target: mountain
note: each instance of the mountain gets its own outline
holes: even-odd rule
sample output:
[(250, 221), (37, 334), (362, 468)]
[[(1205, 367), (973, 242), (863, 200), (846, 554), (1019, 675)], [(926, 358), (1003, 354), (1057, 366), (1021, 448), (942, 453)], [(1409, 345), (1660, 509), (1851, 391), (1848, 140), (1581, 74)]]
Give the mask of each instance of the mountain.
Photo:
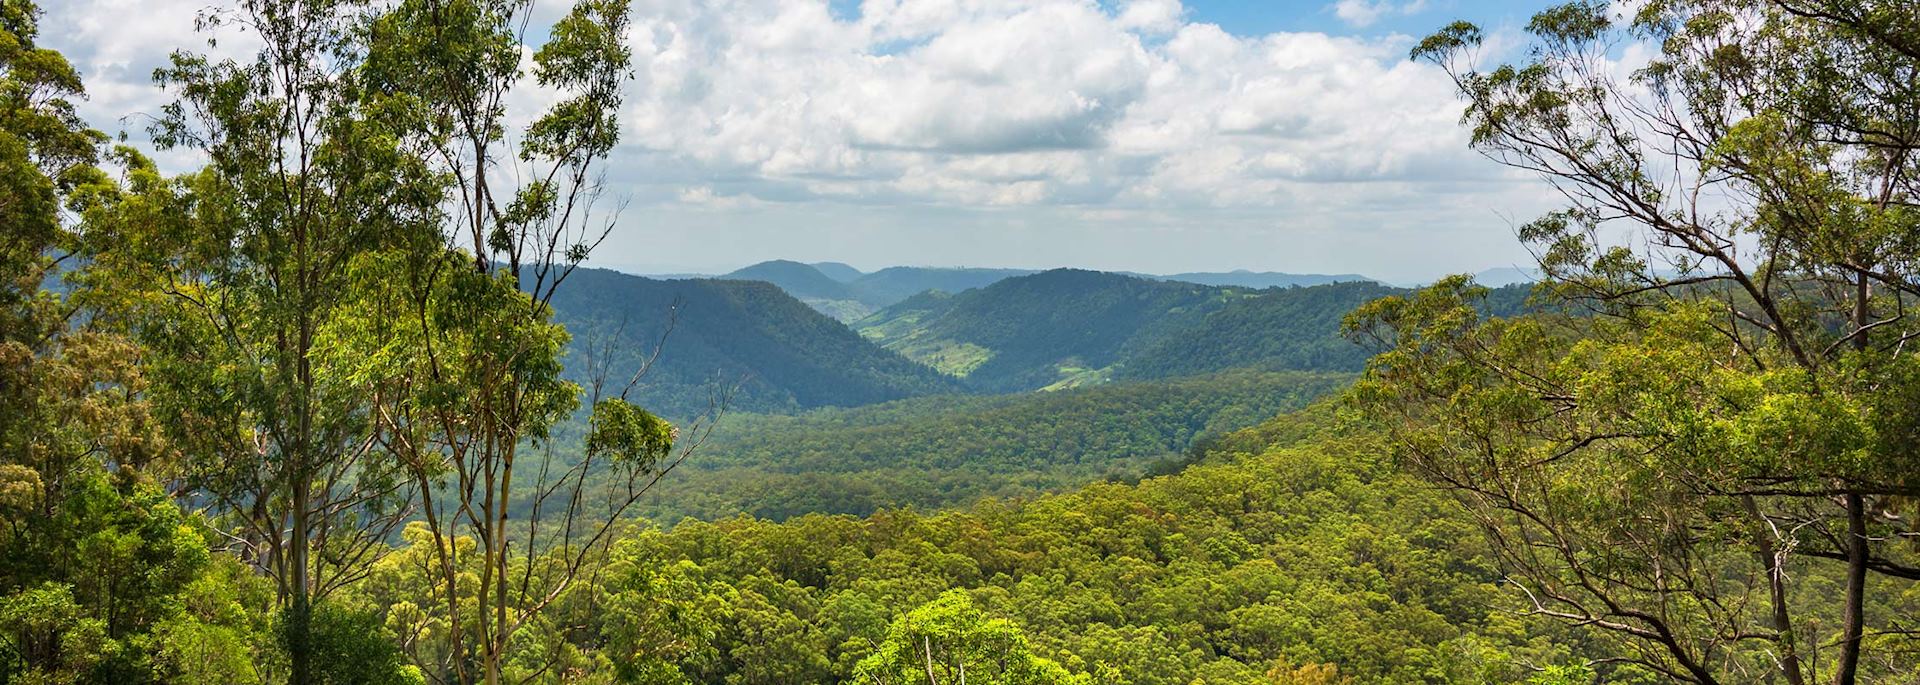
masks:
[(1042, 388), (1114, 364), (1127, 340), (1169, 315), (1215, 304), (1216, 300), (1240, 295), (1227, 289), (1093, 271), (1059, 269), (1002, 280), (985, 287), (946, 297), (914, 297), (857, 322), (856, 328), (882, 345), (967, 381), (968, 385), (982, 390), (1002, 392)]
[(1257, 272), (1245, 270), (1236, 270), (1229, 272), (1193, 272), (1162, 275), (1139, 274), (1147, 277), (1162, 280), (1180, 281), (1205, 285), (1242, 287), (1260, 289), (1275, 287), (1313, 286), (1335, 283), (1377, 280), (1357, 274), (1296, 274), (1280, 272)]
[(1474, 280), (1476, 284), (1492, 288), (1496, 288), (1513, 285), (1530, 284), (1539, 280), (1541, 275), (1538, 269), (1511, 267), (1500, 267), (1481, 271), (1474, 275)]
[(774, 260), (756, 264), (716, 277), (723, 280), (739, 280), (762, 281), (774, 284), (795, 297), (803, 300), (808, 298), (837, 300), (856, 299), (854, 290), (844, 283), (828, 276), (813, 265), (785, 260)]
[(984, 287), (1008, 278), (1034, 274), (1033, 270), (1011, 269), (912, 267), (889, 267), (863, 276), (852, 284), (866, 296), (867, 301), (881, 307), (891, 305), (928, 290), (937, 290), (953, 293)]
[[(1243, 366), (1290, 370), (1355, 371), (1363, 366), (1367, 353), (1341, 336), (1340, 323), (1347, 312), (1370, 300), (1407, 291), (1370, 281), (1353, 281), (1306, 287), (1240, 288), (1157, 280), (1111, 273), (1061, 269), (1002, 280), (984, 288), (955, 294), (929, 293), (899, 302), (853, 324), (864, 337), (961, 380), (967, 387), (988, 392), (1053, 389), (1120, 379), (1164, 378), (1205, 373)], [(1495, 290), (1488, 307), (1497, 314), (1518, 310), (1527, 290), (1519, 286)]]
[(853, 281), (865, 275), (862, 271), (850, 265), (839, 262), (815, 262), (808, 264), (823, 274), (837, 281), (844, 283)]
[[(1031, 275), (1036, 271), (1013, 269), (911, 267), (891, 267), (868, 274), (841, 262), (802, 263), (788, 260), (773, 260), (746, 267), (716, 278), (740, 280), (757, 280), (772, 283), (819, 311), (844, 322), (853, 321), (927, 291), (957, 293), (990, 285), (1009, 278)], [(1164, 275), (1123, 272), (1117, 274), (1150, 280), (1257, 289), (1320, 285), (1344, 282), (1373, 282), (1370, 278), (1355, 274), (1298, 274), (1239, 270), (1230, 272), (1195, 272)]]
[(1370, 281), (1352, 281), (1309, 287), (1276, 288), (1248, 297), (1229, 298), (1220, 307), (1181, 319), (1161, 335), (1140, 338), (1127, 349), (1124, 368), (1115, 375), (1124, 378), (1164, 378), (1202, 373), (1239, 366), (1259, 366), (1263, 368), (1357, 371), (1363, 367), (1369, 352), (1339, 335), (1344, 315), (1366, 302), (1405, 291)]
[(767, 282), (711, 279), (657, 280), (597, 269), (576, 270), (552, 301), (556, 319), (574, 334), (567, 362), (570, 373), (583, 384), (590, 368), (605, 368), (610, 382), (623, 383), (665, 339), (658, 360), (639, 385), (637, 401), (655, 411), (670, 416), (687, 416), (705, 410), (713, 392), (738, 384), (730, 405), (735, 411), (786, 412), (829, 406), (853, 406), (956, 390), (958, 384), (936, 372), (879, 347)]
[(853, 286), (829, 276), (816, 266), (787, 260), (773, 260), (752, 265), (718, 277), (725, 280), (763, 281), (774, 285), (818, 311), (840, 321), (850, 321), (869, 315), (878, 305), (868, 303)]
[(958, 292), (987, 285), (1008, 277), (1033, 273), (1024, 270), (914, 267), (891, 267), (867, 275), (846, 264), (835, 262), (808, 264), (786, 260), (774, 260), (755, 264), (715, 278), (721, 279), (763, 281), (775, 285), (814, 309), (842, 322), (856, 321), (878, 309), (930, 290)]

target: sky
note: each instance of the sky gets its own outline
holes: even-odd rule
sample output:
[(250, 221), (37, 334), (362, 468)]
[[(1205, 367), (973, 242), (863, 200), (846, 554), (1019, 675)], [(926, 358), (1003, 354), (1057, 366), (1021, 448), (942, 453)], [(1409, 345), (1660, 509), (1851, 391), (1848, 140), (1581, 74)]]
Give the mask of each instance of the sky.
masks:
[[(1514, 227), (1560, 204), (1539, 180), (1498, 166), (1469, 150), (1452, 86), (1436, 68), (1406, 59), (1416, 39), (1457, 18), (1476, 22), (1491, 34), (1490, 51), (1521, 44), (1518, 30), (1545, 0), (1365, 0), (1240, 2), (1232, 0), (659, 0), (633, 0), (634, 77), (624, 103), (622, 141), (607, 164), (608, 195), (624, 203), (614, 233), (592, 263), (641, 273), (722, 272), (769, 258), (844, 262), (869, 270), (892, 265), (1092, 268), (1157, 273), (1234, 270), (1359, 273), (1400, 283), (1530, 263)], [(42, 44), (63, 51), (83, 74), (90, 96), (80, 109), (97, 127), (142, 140), (147, 118), (169, 100), (149, 79), (174, 48), (209, 50), (193, 26), (196, 12), (225, 0), (43, 0)], [(222, 35), (214, 51), (246, 50), (246, 36)], [(162, 162), (185, 167), (193, 160), (162, 156)]]

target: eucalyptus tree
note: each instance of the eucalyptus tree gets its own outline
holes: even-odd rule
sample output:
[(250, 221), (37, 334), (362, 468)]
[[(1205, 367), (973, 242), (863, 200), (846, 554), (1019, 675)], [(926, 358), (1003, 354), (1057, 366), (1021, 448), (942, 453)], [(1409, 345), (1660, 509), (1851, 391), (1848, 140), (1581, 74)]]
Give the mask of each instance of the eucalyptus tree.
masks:
[(900, 685), (923, 682), (932, 685), (968, 682), (970, 669), (972, 682), (993, 685), (1074, 685), (1094, 682), (1088, 675), (1072, 673), (1053, 661), (1037, 655), (1024, 634), (1008, 619), (987, 617), (964, 590), (951, 590), (894, 621), (871, 655), (861, 660), (855, 668), (854, 681), (876, 685)]
[(282, 607), (292, 683), (313, 682), (312, 604), (362, 576), (406, 513), (408, 483), (378, 453), (371, 399), (338, 382), (316, 352), (318, 337), (342, 315), (349, 266), (368, 253), (436, 247), (442, 179), (402, 145), (383, 114), (365, 105), (361, 32), (370, 8), (357, 0), (245, 0), (201, 15), (200, 27), (211, 35), (257, 41), (258, 49), (240, 59), (178, 51), (154, 79), (174, 97), (150, 129), (158, 146), (191, 151), (206, 165), (100, 216), (100, 223), (121, 233), (124, 255), (103, 261), (140, 291), (134, 325), (146, 346), (153, 395), (189, 463), (183, 482), (192, 498), (217, 510), (220, 532), (275, 583)]
[[(392, 253), (357, 263), (351, 296), (361, 315), (327, 333), (333, 358), (361, 365), (351, 377), (360, 394), (379, 398), (379, 442), (420, 491), (423, 541), (432, 548), (434, 594), (414, 626), (437, 640), (410, 644), (415, 661), (437, 681), (494, 683), (537, 676), (559, 659), (510, 664), (517, 635), (541, 625), (547, 609), (573, 587), (634, 502), (679, 460), (688, 448), (673, 425), (625, 401), (639, 375), (612, 382), (595, 370), (581, 443), (562, 446), (553, 429), (579, 410), (582, 387), (562, 377), (569, 334), (553, 321), (549, 301), (568, 276), (613, 229), (613, 215), (600, 205), (602, 170), (618, 139), (618, 114), (630, 70), (625, 0), (580, 0), (533, 41), (526, 32), (537, 6), (523, 0), (401, 0), (366, 24), (365, 101), (400, 129), (399, 139), (450, 184), (441, 199), (440, 250)], [(553, 102), (534, 114), (512, 107), (540, 96)], [(591, 365), (595, 356), (581, 350), (573, 361)]]
[(29, 2), (0, 2), (0, 224), (6, 227), (0, 234), (0, 365), (7, 382), (0, 386), (0, 450), (10, 457), (26, 454), (31, 421), (47, 417), (37, 415), (39, 383), (31, 382), (33, 363), (50, 355), (67, 323), (57, 301), (42, 290), (56, 268), (56, 254), (74, 249), (74, 233), (62, 218), (63, 202), (71, 190), (89, 175), (97, 175), (98, 148), (106, 138), (78, 120), (71, 101), (83, 94), (79, 76), (60, 53), (37, 46), (40, 9)]
[(1459, 496), (1483, 523), (1527, 608), (1614, 636), (1624, 658), (1682, 682), (1906, 680), (1915, 676), (1914, 642), (1901, 597), (1920, 576), (1914, 503), (1920, 488), (1920, 360), (1907, 344), (1920, 335), (1920, 322), (1907, 313), (1920, 295), (1920, 159), (1920, 11), (1901, 0), (1655, 0), (1630, 11), (1601, 2), (1577, 2), (1543, 11), (1527, 26), (1532, 39), (1524, 64), (1480, 67), (1481, 30), (1459, 22), (1422, 41), (1412, 55), (1439, 65), (1459, 86), (1473, 147), (1501, 164), (1536, 174), (1564, 196), (1568, 206), (1519, 228), (1545, 273), (1545, 312), (1516, 320), (1487, 319), (1474, 306), (1484, 291), (1456, 278), (1408, 297), (1373, 302), (1349, 317), (1350, 332), (1381, 347), (1355, 397), (1392, 431), (1407, 463)]

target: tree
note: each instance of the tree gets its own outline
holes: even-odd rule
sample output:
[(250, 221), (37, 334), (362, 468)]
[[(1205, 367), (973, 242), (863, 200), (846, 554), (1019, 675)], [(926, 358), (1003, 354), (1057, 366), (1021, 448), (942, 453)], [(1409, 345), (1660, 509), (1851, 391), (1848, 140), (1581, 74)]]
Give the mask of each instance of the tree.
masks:
[[(195, 518), (175, 507), (160, 484), (174, 472), (173, 448), (152, 419), (138, 346), (100, 318), (101, 306), (120, 296), (75, 270), (96, 255), (101, 243), (72, 220), (115, 189), (98, 166), (105, 137), (75, 117), (70, 99), (82, 95), (80, 79), (60, 53), (35, 46), (40, 10), (31, 2), (0, 1), (0, 226), (0, 412), (0, 682), (153, 682), (196, 674), (250, 672), (250, 655), (264, 640), (250, 626), (257, 614), (240, 605), (228, 612), (204, 612), (198, 598), (231, 590), (221, 560), (210, 557)], [(241, 657), (188, 668), (176, 656), (188, 635), (200, 646)], [(122, 149), (107, 156), (113, 161), (140, 161)]]
[[(1905, 344), (1920, 334), (1905, 312), (1920, 293), (1915, 145), (1920, 143), (1920, 19), (1908, 3), (1807, 0), (1680, 0), (1649, 3), (1626, 18), (1603, 2), (1577, 2), (1543, 11), (1527, 26), (1534, 39), (1529, 63), (1480, 71), (1472, 54), (1483, 38), (1477, 27), (1458, 22), (1422, 42), (1412, 54), (1441, 66), (1460, 88), (1474, 147), (1500, 163), (1541, 175), (1570, 205), (1519, 229), (1546, 273), (1545, 312), (1509, 321), (1481, 316), (1482, 290), (1453, 278), (1415, 295), (1378, 300), (1349, 317), (1350, 332), (1381, 347), (1355, 397), (1392, 432), (1407, 464), (1455, 493), (1481, 521), (1531, 611), (1611, 634), (1630, 658), (1675, 680), (1705, 683), (1780, 678), (1789, 683), (1911, 677), (1910, 639), (1874, 609), (1920, 575), (1912, 547), (1912, 496), (1919, 492), (1920, 362)], [(1624, 41), (1643, 40), (1658, 53), (1637, 70), (1621, 63)]]
[(977, 608), (966, 591), (952, 590), (895, 621), (875, 653), (860, 662), (855, 671), (856, 680), (882, 685), (925, 682), (931, 685), (968, 682), (970, 668), (972, 682), (994, 685), (1025, 685), (1090, 683), (1085, 674), (1071, 674), (1056, 663), (1034, 653), (1019, 629), (1006, 619), (989, 619)]
[(102, 200), (88, 216), (96, 232), (115, 241), (94, 268), (138, 291), (124, 316), (145, 346), (154, 395), (188, 464), (184, 485), (217, 512), (225, 539), (274, 580), (285, 616), (292, 683), (315, 682), (310, 625), (314, 602), (363, 576), (406, 511), (408, 483), (376, 456), (370, 398), (339, 390), (315, 353), (319, 334), (341, 315), (349, 265), (366, 253), (435, 245), (441, 182), (362, 101), (363, 46), (355, 40), (367, 9), (356, 0), (243, 0), (236, 7), (202, 16), (204, 31), (232, 25), (258, 35), (262, 48), (244, 62), (177, 51), (155, 79), (175, 96), (151, 130), (158, 145), (204, 153), (207, 167), (168, 182), (147, 165), (135, 164), (128, 191)]
[[(446, 652), (421, 655), (430, 677), (455, 682), (502, 682), (514, 639), (568, 592), (634, 502), (700, 442), (627, 400), (646, 363), (622, 385), (605, 386), (605, 372), (593, 372), (580, 451), (561, 454), (552, 428), (578, 410), (582, 389), (560, 375), (568, 332), (553, 321), (549, 301), (568, 276), (613, 229), (596, 212), (600, 167), (618, 139), (616, 118), (629, 68), (625, 0), (582, 0), (553, 25), (533, 55), (530, 75), (520, 69), (531, 3), (520, 0), (408, 0), (393, 4), (366, 24), (365, 104), (399, 127), (398, 138), (450, 182), (435, 229), (440, 249), (369, 255), (352, 263), (355, 317), (325, 331), (330, 358), (354, 369), (340, 377), (343, 392), (376, 399), (376, 441), (420, 492), (427, 541), (433, 547), (436, 619), (450, 631)], [(512, 129), (507, 95), (519, 88), (544, 88), (561, 98), (522, 129)], [(549, 660), (515, 676), (531, 677), (554, 665)], [(478, 560), (460, 558), (471, 543)], [(463, 582), (463, 568), (478, 576)]]

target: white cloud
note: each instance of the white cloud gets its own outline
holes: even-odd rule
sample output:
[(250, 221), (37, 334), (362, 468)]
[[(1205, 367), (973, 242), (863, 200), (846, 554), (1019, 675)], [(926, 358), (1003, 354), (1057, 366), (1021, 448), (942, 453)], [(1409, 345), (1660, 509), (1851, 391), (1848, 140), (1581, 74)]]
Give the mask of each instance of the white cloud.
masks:
[[(967, 211), (1005, 231), (1061, 232), (1063, 243), (1084, 243), (1089, 230), (1195, 231), (1179, 223), (1236, 225), (1233, 241), (1281, 226), (1326, 239), (1383, 222), (1487, 224), (1496, 199), (1535, 191), (1467, 150), (1451, 85), (1435, 68), (1407, 61), (1405, 37), (1365, 38), (1302, 32), (1247, 36), (1195, 21), (1177, 0), (864, 0), (855, 15), (837, 14), (822, 0), (634, 0), (634, 80), (623, 115), (624, 137), (609, 174), (614, 193), (631, 199), (629, 216), (661, 230), (714, 231), (714, 216), (779, 225), (755, 244), (776, 250), (781, 236), (857, 229), (863, 245), (932, 245), (938, 240), (889, 241), (874, 224), (888, 218), (941, 215), (940, 225), (964, 226)], [(173, 47), (205, 45), (191, 30), (193, 14), (211, 0), (76, 0), (49, 7), (49, 41), (76, 59), (94, 96), (86, 111), (99, 124), (164, 102), (147, 77)], [(1419, 10), (1424, 0), (1341, 0), (1332, 10), (1354, 26)], [(530, 91), (513, 99), (524, 110), (552, 98)]]
[[(954, 205), (1121, 202), (1203, 206), (1274, 206), (1279, 184), (1455, 177), (1480, 162), (1465, 150), (1450, 86), (1436, 70), (1406, 62), (1400, 39), (1370, 40), (1303, 33), (1240, 38), (1209, 24), (1184, 22), (1184, 9), (1170, 0), (1137, 0), (1112, 9), (1070, 0), (1011, 3), (868, 0), (857, 19), (835, 19), (821, 3), (802, 0), (742, 0), (718, 4), (657, 0), (636, 5), (635, 49), (640, 78), (629, 109), (629, 139), (658, 164), (742, 179), (745, 193), (757, 183), (834, 199), (870, 198)], [(981, 169), (1006, 170), (1025, 165), (1016, 181), (980, 177)]]
[(1176, 0), (1132, 0), (1124, 4), (1118, 16), (1118, 24), (1124, 28), (1154, 35), (1169, 33), (1180, 26), (1184, 12), (1182, 5)]
[(1362, 28), (1369, 26), (1384, 17), (1395, 15), (1413, 15), (1425, 9), (1425, 0), (1411, 0), (1404, 2), (1396, 2), (1392, 0), (1340, 0), (1330, 7), (1338, 18), (1352, 26)]

